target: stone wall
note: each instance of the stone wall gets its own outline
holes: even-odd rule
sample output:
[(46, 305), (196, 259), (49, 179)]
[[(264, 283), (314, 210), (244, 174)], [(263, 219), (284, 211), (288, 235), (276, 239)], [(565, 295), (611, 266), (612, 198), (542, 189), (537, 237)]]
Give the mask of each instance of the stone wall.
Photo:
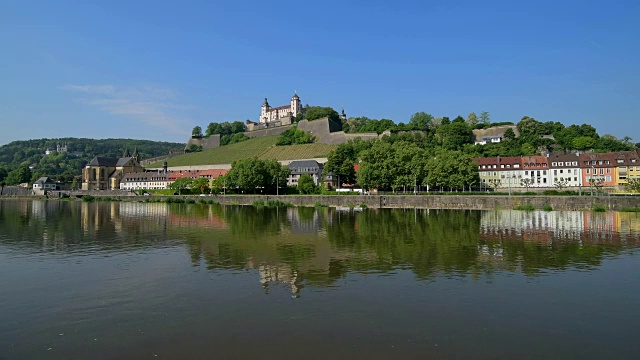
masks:
[(26, 188), (19, 186), (2, 186), (4, 187), (0, 187), (0, 196), (14, 197), (17, 196), (31, 196), (34, 194), (32, 190), (33, 189)]
[(396, 195), (392, 196), (368, 195), (319, 195), (297, 196), (249, 196), (231, 195), (214, 197), (216, 201), (225, 204), (235, 203), (244, 205), (248, 205), (259, 199), (266, 200), (278, 200), (296, 205), (313, 206), (317, 202), (326, 206), (357, 206), (364, 204), (371, 208), (409, 208), (452, 209), (486, 210), (497, 209), (512, 209), (520, 205), (532, 205), (537, 209), (542, 209), (549, 204), (554, 210), (566, 210), (570, 211), (589, 210), (596, 206), (602, 206), (606, 209), (615, 211), (625, 208), (640, 207), (640, 196), (600, 196), (596, 197), (584, 196), (499, 196), (449, 195), (445, 196), (435, 195)]
[(347, 141), (351, 139), (360, 138), (364, 140), (368, 140), (374, 138), (378, 138), (378, 134), (374, 133), (347, 134), (342, 131), (331, 132), (330, 126), (330, 122), (328, 118), (322, 118), (324, 119), (312, 120), (314, 121), (303, 120), (298, 123), (298, 129), (308, 132), (316, 137), (316, 143), (335, 145), (347, 143)]
[(207, 149), (220, 147), (220, 134), (215, 134), (208, 137), (196, 138), (191, 137), (188, 141), (185, 147), (185, 150), (189, 150), (192, 144), (193, 145), (201, 146), (203, 150)]
[(282, 126), (264, 129), (252, 131), (248, 131), (244, 133), (247, 137), (265, 137), (269, 136), (278, 135), (291, 128), (294, 125), (284, 125), (286, 126)]

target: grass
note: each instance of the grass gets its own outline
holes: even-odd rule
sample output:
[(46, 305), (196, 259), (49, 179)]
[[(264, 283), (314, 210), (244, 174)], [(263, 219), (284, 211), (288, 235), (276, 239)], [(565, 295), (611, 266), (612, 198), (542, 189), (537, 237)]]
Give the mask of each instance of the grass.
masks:
[(636, 207), (632, 208), (623, 208), (619, 210), (622, 212), (640, 212), (640, 207)]
[[(328, 156), (329, 152), (334, 149), (337, 145), (317, 144), (311, 144), (284, 146), (275, 146), (278, 136), (270, 136), (268, 137), (254, 138), (239, 143), (223, 146), (194, 153), (190, 153), (172, 158), (167, 160), (168, 166), (190, 166), (199, 165), (230, 164), (236, 160), (253, 157), (265, 160), (269, 159), (284, 160), (304, 159), (311, 158), (324, 157)], [(149, 165), (148, 167), (153, 168), (161, 167), (162, 163), (158, 162)]]

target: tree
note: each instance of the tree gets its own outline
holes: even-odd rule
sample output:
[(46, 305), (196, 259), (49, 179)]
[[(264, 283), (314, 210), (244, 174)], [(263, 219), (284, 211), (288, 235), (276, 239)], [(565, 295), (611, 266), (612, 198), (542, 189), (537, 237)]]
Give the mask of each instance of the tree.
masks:
[(0, 183), (3, 183), (6, 178), (8, 174), (7, 168), (0, 166)]
[(507, 131), (506, 129), (503, 136), (505, 140), (507, 140), (511, 141), (516, 139), (516, 137), (515, 133), (512, 128), (508, 128)]
[(74, 177), (71, 184), (71, 190), (77, 190), (79, 186), (78, 179), (75, 177)]
[(469, 113), (466, 122), (467, 120), (467, 124), (470, 128), (474, 128), (478, 122), (478, 119), (476, 114), (474, 113), (476, 112), (473, 112)]
[(424, 112), (417, 112), (410, 117), (409, 124), (410, 127), (415, 130), (428, 131), (432, 129), (433, 116)]
[(200, 194), (204, 194), (206, 192), (210, 189), (210, 182), (208, 178), (201, 177), (193, 181), (191, 185), (191, 188), (199, 190)]
[(173, 190), (177, 190), (179, 194), (180, 196), (182, 192), (182, 190), (191, 189), (193, 184), (193, 179), (192, 179), (188, 177), (183, 177), (175, 180), (175, 181), (168, 185), (168, 188)]
[(476, 164), (472, 160), (471, 156), (461, 151), (440, 150), (427, 162), (426, 169), (427, 176), (426, 181), (429, 185), (453, 189), (463, 189), (467, 186), (473, 183), (478, 183), (479, 177)]
[(191, 144), (189, 147), (189, 152), (198, 152), (202, 151), (202, 146), (200, 145), (195, 144)]
[(202, 128), (199, 126), (195, 126), (192, 130), (192, 137), (196, 138), (200, 138), (203, 136), (202, 132)]
[(356, 175), (354, 167), (356, 160), (356, 150), (353, 142), (338, 145), (336, 149), (332, 150), (328, 155), (328, 159), (324, 166), (324, 176), (327, 176), (330, 172), (340, 177), (341, 182), (352, 184), (356, 182)]
[(308, 174), (305, 174), (301, 175), (298, 181), (298, 185), (297, 186), (299, 193), (304, 194), (312, 194), (317, 193), (317, 189), (316, 185), (315, 185), (312, 177)]
[(605, 179), (602, 177), (595, 177), (593, 176), (589, 178), (589, 186), (596, 189), (596, 195), (604, 185)]
[(341, 124), (340, 117), (339, 113), (330, 107), (311, 106), (306, 109), (304, 118), (311, 121), (327, 117), (332, 122), (339, 125), (341, 130)]
[(465, 144), (469, 144), (473, 143), (473, 134), (471, 130), (464, 121), (460, 122), (459, 121), (454, 123), (446, 124), (441, 125), (436, 131), (436, 137), (444, 149), (453, 150), (458, 150)]
[(533, 179), (529, 178), (522, 178), (520, 181), (520, 185), (526, 188), (527, 191), (533, 185), (534, 181)]
[(632, 178), (634, 179), (629, 179), (627, 184), (625, 185), (628, 191), (636, 193), (640, 192), (640, 178)]
[(243, 191), (250, 192), (255, 192), (258, 187), (268, 191), (272, 191), (286, 183), (286, 180), (290, 172), (289, 168), (280, 164), (275, 160), (262, 160), (255, 157), (233, 161), (231, 170), (227, 174), (228, 181)]
[(565, 178), (556, 178), (554, 181), (554, 186), (559, 190), (561, 190), (567, 187), (569, 182), (569, 180)]
[(573, 149), (580, 150), (586, 150), (591, 149), (595, 146), (596, 142), (592, 137), (584, 136), (580, 136), (573, 139), (572, 144)]
[(357, 181), (364, 189), (380, 189), (382, 190), (391, 188), (395, 177), (395, 167), (391, 155), (393, 150), (391, 146), (388, 142), (379, 141), (375, 141), (373, 146), (369, 149), (362, 152), (361, 157), (360, 169), (357, 174)]
[(8, 173), (5, 180), (6, 184), (11, 185), (18, 185), (22, 183), (28, 183), (30, 180), (32, 175), (31, 171), (27, 165), (23, 165)]
[(485, 111), (482, 111), (479, 117), (479, 123), (485, 126), (489, 126), (491, 122), (490, 120), (490, 116), (489, 112)]
[(314, 143), (315, 137), (309, 133), (299, 129), (294, 126), (280, 134), (277, 141), (276, 145), (281, 146), (287, 145), (302, 144)]

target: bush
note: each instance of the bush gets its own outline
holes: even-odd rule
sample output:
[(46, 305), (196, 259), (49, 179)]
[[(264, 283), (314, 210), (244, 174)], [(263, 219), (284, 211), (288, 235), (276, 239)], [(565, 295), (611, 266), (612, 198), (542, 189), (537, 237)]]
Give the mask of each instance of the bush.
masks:
[(592, 211), (597, 212), (605, 212), (608, 210), (602, 205), (594, 205), (594, 208), (593, 206)]
[(368, 208), (367, 204), (362, 203), (362, 204), (359, 205), (361, 209), (366, 209)]
[(619, 211), (624, 212), (640, 212), (640, 207), (637, 207), (633, 208), (623, 208)]
[(87, 202), (91, 202), (95, 201), (95, 197), (91, 195), (85, 195), (82, 197), (82, 201)]
[(543, 210), (547, 212), (553, 211), (553, 207), (552, 206), (547, 204), (548, 205), (544, 205)]
[(514, 210), (530, 211), (534, 211), (535, 209), (535, 207), (533, 205), (529, 204), (523, 204), (515, 207)]

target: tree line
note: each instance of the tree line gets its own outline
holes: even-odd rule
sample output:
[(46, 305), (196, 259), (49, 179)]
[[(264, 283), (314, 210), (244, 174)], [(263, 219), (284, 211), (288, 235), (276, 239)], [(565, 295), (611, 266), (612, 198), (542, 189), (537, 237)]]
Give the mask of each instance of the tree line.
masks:
[[(75, 176), (80, 175), (83, 167), (95, 156), (114, 157), (121, 157), (127, 149), (131, 152), (136, 148), (142, 159), (168, 154), (172, 150), (184, 148), (184, 144), (177, 143), (127, 139), (103, 139), (72, 138), (46, 139), (15, 141), (0, 147), (0, 184), (13, 185), (26, 182), (31, 184), (40, 177), (47, 176), (63, 182), (71, 182)], [(57, 145), (67, 145), (67, 151), (59, 153), (55, 151)], [(47, 149), (52, 150), (49, 155), (44, 154)]]

